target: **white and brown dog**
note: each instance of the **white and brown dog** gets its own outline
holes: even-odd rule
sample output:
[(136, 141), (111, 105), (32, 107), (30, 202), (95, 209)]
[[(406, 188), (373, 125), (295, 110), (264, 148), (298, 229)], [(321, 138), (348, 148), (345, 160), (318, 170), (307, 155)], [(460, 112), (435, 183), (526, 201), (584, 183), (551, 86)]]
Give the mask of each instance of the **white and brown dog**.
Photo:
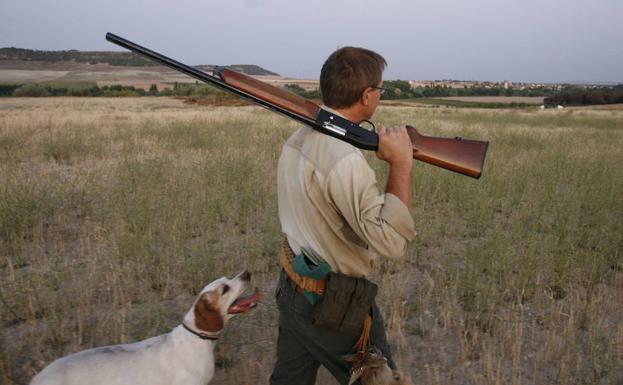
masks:
[(258, 288), (254, 289), (253, 295), (242, 297), (243, 292), (250, 287), (250, 273), (245, 271), (230, 280), (224, 277), (216, 280), (205, 287), (201, 292), (189, 312), (185, 315), (183, 323), (169, 333), (135, 343), (95, 348), (70, 355), (55, 361), (33, 378), (31, 385), (160, 385), (205, 385), (212, 379), (214, 372), (214, 345), (225, 324), (234, 314), (246, 312), (257, 304), (259, 297)]

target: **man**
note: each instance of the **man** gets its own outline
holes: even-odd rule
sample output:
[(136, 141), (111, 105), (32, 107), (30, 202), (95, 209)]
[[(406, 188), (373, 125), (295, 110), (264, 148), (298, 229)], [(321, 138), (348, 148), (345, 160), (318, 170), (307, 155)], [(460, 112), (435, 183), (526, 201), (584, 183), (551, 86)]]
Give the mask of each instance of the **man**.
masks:
[[(369, 275), (378, 256), (391, 257), (403, 257), (408, 242), (415, 237), (413, 220), (410, 215), (412, 148), (405, 126), (394, 128), (379, 127), (379, 149), (377, 157), (389, 163), (389, 175), (384, 195), (378, 190), (374, 173), (359, 150), (351, 145), (307, 127), (302, 127), (293, 134), (284, 146), (278, 165), (278, 198), (280, 222), (290, 248), (296, 256), (305, 249), (328, 263), (333, 271), (357, 278)], [(317, 327), (310, 322), (313, 306), (303, 292), (283, 270), (275, 293), (280, 314), (277, 361), (270, 380), (273, 385), (314, 384), (319, 365), (324, 365), (341, 384), (348, 384), (350, 365), (341, 358), (350, 352), (360, 336)], [(320, 85), (325, 108), (354, 122), (362, 122), (371, 118), (377, 108), (382, 90), (382, 73), (386, 65), (385, 60), (375, 52), (362, 48), (344, 47), (330, 55), (321, 70)], [(369, 342), (381, 350), (391, 368), (396, 369), (385, 334), (382, 316), (374, 304)]]

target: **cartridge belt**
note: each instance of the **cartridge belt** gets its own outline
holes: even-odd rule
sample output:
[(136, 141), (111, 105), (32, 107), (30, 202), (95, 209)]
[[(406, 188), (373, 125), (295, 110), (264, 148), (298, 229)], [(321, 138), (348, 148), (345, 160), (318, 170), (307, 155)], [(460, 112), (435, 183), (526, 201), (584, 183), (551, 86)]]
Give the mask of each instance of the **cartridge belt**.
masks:
[[(295, 256), (288, 243), (287, 238), (284, 238), (284, 241), (279, 251), (280, 263), (290, 280), (295, 283), (297, 292), (301, 293), (303, 290), (315, 293), (322, 296), (325, 291), (326, 283), (326, 279), (315, 279), (308, 277), (302, 276), (294, 271), (292, 265), (292, 261)], [(369, 313), (367, 313), (362, 321), (360, 336), (353, 348), (353, 352), (361, 353), (365, 351), (369, 345), (369, 341), (372, 319)]]
[(320, 295), (324, 293), (326, 281), (325, 279), (316, 279), (309, 277), (302, 276), (294, 271), (292, 265), (292, 261), (295, 255), (291, 249), (286, 238), (283, 243), (279, 251), (280, 263), (282, 267), (285, 271), (289, 279), (296, 284), (298, 292), (300, 289)]

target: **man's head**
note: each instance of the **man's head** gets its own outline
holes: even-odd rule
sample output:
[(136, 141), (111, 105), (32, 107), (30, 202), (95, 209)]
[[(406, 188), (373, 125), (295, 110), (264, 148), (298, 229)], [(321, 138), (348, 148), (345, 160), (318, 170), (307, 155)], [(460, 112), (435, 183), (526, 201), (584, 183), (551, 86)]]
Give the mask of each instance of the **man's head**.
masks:
[[(366, 92), (378, 92), (380, 98), (380, 91), (377, 87), (381, 87), (382, 73), (387, 64), (384, 58), (375, 52), (367, 49), (355, 47), (343, 47), (332, 53), (322, 67), (320, 78), (320, 86), (324, 105), (334, 109), (341, 109), (350, 107), (359, 102), (364, 97)], [(371, 112), (377, 107), (375, 103)]]

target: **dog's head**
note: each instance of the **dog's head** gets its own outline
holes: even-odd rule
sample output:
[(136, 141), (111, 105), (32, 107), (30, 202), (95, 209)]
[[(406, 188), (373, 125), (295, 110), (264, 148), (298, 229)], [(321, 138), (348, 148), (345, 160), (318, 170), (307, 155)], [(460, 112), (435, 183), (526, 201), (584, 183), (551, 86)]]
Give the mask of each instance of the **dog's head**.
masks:
[(249, 310), (257, 305), (259, 298), (259, 290), (255, 288), (253, 294), (243, 297), (242, 295), (250, 286), (250, 282), (251, 276), (249, 272), (245, 271), (240, 273), (231, 279), (224, 277), (218, 279), (209, 284), (202, 290), (191, 309), (184, 318), (184, 325), (188, 328), (202, 336), (209, 337), (217, 337), (224, 325), (234, 314), (243, 313)]

